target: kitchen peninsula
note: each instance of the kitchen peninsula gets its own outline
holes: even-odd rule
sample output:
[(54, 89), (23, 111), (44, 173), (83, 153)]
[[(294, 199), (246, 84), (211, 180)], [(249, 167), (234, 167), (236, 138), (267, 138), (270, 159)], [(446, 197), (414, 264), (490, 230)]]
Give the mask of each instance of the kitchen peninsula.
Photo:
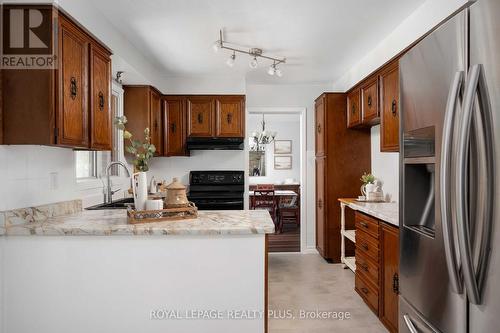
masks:
[[(1, 299), (4, 332), (139, 332), (219, 332), (223, 331), (264, 332), (264, 315), (244, 320), (235, 315), (233, 311), (247, 311), (251, 313), (266, 313), (266, 287), (267, 269), (266, 234), (274, 232), (274, 225), (267, 211), (200, 211), (197, 219), (128, 225), (125, 210), (82, 210), (81, 201), (75, 200), (52, 205), (0, 212), (0, 244), (3, 263)], [(183, 320), (183, 314), (194, 313), (218, 314), (216, 319)]]

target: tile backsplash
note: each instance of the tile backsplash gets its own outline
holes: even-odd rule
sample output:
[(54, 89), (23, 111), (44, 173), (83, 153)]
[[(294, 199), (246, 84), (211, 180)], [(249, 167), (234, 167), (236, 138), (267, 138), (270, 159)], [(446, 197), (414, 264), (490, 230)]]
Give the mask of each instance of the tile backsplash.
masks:
[[(0, 198), (0, 210), (6, 210), (40, 205), (77, 198), (77, 190), (74, 167), (74, 154), (71, 149), (41, 146), (0, 146)], [(57, 187), (50, 186), (51, 175), (57, 178)]]

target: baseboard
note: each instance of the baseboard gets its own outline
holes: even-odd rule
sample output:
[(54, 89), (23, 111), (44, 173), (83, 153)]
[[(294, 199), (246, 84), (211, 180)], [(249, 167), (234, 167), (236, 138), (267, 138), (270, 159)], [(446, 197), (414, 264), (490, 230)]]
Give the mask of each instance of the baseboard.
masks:
[(304, 249), (300, 252), (303, 254), (319, 254), (316, 248), (314, 247), (308, 247)]

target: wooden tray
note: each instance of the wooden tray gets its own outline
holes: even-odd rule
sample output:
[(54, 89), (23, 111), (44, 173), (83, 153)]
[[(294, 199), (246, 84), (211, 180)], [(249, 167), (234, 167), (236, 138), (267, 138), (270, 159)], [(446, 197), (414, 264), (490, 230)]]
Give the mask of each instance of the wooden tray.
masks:
[(130, 224), (151, 223), (165, 221), (170, 221), (188, 219), (192, 219), (197, 218), (198, 214), (198, 210), (194, 203), (190, 202), (189, 206), (180, 208), (170, 208), (161, 210), (143, 211), (136, 211), (132, 209), (127, 210), (128, 223)]

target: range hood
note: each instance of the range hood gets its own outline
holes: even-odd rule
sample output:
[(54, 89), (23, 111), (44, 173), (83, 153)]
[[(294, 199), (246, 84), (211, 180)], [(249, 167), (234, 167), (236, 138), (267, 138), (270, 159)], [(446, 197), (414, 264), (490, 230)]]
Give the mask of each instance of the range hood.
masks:
[(187, 139), (187, 149), (190, 150), (244, 150), (244, 138), (225, 138), (191, 137)]

